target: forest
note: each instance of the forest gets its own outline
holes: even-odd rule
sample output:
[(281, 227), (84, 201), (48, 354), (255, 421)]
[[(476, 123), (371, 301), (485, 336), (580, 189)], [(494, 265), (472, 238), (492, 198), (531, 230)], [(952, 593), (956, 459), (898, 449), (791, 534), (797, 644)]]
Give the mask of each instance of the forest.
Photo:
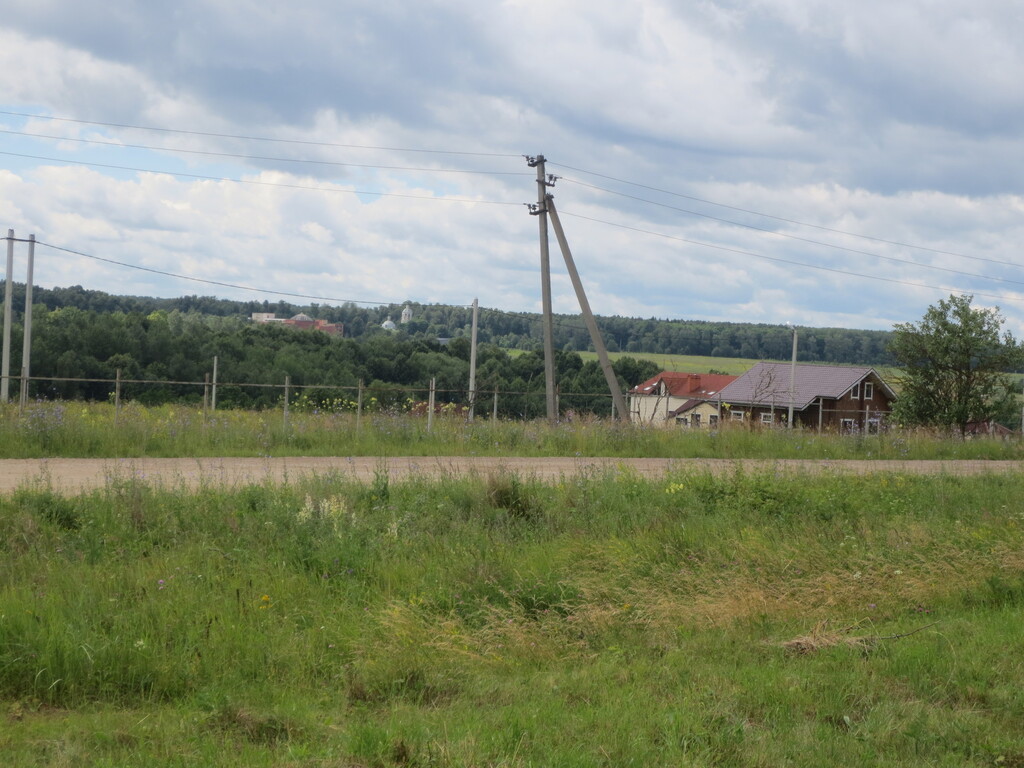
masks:
[[(125, 383), (122, 395), (148, 403), (202, 398), (200, 383), (210, 373), (214, 356), (219, 363), (219, 402), (227, 407), (264, 407), (280, 402), (282, 390), (255, 385), (283, 385), (287, 377), (294, 387), (356, 387), (361, 380), (381, 407), (423, 399), (431, 378), (436, 379), (440, 402), (465, 402), (469, 368), (471, 308), (411, 303), (412, 320), (389, 332), (380, 326), (388, 317), (397, 322), (404, 304), (378, 307), (297, 305), (286, 302), (243, 302), (196, 296), (169, 299), (115, 295), (74, 286), (33, 291), (32, 378), (112, 380), (119, 370), (122, 380), (154, 383)], [(766, 359), (788, 359), (792, 334), (784, 326), (610, 317), (597, 318), (610, 351)], [(528, 418), (544, 414), (543, 356), (540, 352), (541, 318), (536, 314), (480, 309), (477, 389), (482, 393), (500, 392), (500, 414)], [(604, 379), (596, 362), (584, 362), (578, 353), (592, 348), (581, 317), (558, 315), (554, 324), (557, 376), (562, 407), (606, 413), (610, 407)], [(887, 363), (887, 332), (821, 328), (801, 328), (800, 361), (876, 365)], [(103, 381), (38, 381), (31, 382), (31, 397), (107, 399), (112, 385)], [(249, 318), (253, 312), (272, 312), (284, 319), (300, 312), (346, 326), (343, 338), (274, 324), (255, 324)], [(625, 356), (613, 364), (621, 386), (632, 387), (658, 371), (653, 363)], [(20, 367), (24, 286), (15, 284), (12, 331), (12, 376)], [(325, 389), (306, 391), (308, 402), (343, 402), (354, 395)]]

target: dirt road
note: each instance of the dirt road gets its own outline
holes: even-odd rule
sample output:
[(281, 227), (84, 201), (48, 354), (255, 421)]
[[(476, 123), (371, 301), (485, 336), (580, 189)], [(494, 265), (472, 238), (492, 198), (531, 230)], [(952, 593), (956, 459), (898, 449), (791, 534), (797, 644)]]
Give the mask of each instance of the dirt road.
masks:
[(670, 473), (693, 471), (731, 472), (739, 468), (748, 472), (767, 470), (790, 473), (835, 473), (860, 474), (878, 472), (963, 475), (987, 473), (1015, 473), (1024, 471), (1024, 463), (1013, 461), (923, 461), (660, 459), (575, 457), (533, 458), (511, 457), (291, 457), (287, 458), (53, 459), (0, 460), (0, 494), (39, 483), (68, 494), (101, 487), (112, 481), (137, 478), (159, 486), (193, 488), (211, 484), (232, 486), (294, 480), (306, 475), (338, 474), (360, 480), (371, 480), (376, 473), (386, 471), (391, 479), (418, 476), (483, 476), (504, 471), (545, 480), (611, 470), (629, 471), (644, 477), (660, 477)]

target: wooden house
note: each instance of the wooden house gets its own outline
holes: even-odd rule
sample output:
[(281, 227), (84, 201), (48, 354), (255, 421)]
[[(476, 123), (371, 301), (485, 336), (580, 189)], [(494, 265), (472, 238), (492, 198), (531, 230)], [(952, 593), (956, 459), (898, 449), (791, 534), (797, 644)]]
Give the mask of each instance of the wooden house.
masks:
[[(814, 429), (850, 432), (860, 431), (875, 432), (886, 422), (896, 395), (873, 368), (857, 367), (761, 362), (721, 390), (722, 420), (770, 425), (786, 425), (792, 403), (795, 424)], [(795, 385), (790, 387), (791, 376)]]

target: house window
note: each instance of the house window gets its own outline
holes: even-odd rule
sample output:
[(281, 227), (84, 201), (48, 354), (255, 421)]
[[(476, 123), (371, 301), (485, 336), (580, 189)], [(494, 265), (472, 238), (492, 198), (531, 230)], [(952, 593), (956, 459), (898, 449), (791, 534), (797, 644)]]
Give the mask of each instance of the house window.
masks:
[(697, 413), (693, 413), (691, 419), (691, 426), (698, 428), (701, 426), (701, 414)]
[(842, 418), (841, 421), (841, 432), (846, 433), (851, 433), (855, 431), (855, 420), (850, 418)]
[(854, 399), (859, 399), (859, 383), (854, 385), (851, 391), (851, 397)]
[(717, 414), (711, 414), (709, 417), (709, 428), (715, 428), (718, 426), (719, 418)]
[(743, 421), (745, 418), (745, 412), (740, 410), (731, 410), (731, 419), (735, 421)]
[(761, 422), (769, 424), (773, 422), (774, 418), (774, 414), (770, 413), (761, 413)]
[(873, 382), (864, 382), (864, 399), (869, 400), (873, 399)]

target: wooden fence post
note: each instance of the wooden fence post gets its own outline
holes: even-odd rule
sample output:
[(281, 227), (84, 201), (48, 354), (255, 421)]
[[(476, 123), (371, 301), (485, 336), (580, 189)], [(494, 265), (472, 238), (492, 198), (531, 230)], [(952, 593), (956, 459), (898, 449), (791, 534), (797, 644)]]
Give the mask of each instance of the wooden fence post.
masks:
[(118, 423), (120, 414), (121, 406), (121, 368), (116, 369), (115, 390), (115, 427)]
[(427, 425), (427, 431), (428, 433), (432, 431), (434, 415), (435, 401), (435, 390), (436, 378), (432, 377), (430, 381), (430, 386), (428, 400)]
[(496, 421), (498, 417), (498, 391), (496, 387), (493, 393), (493, 399), (492, 420)]
[(361, 431), (361, 427), (363, 404), (363, 380), (359, 378), (358, 385), (357, 402), (356, 425), (356, 429), (357, 433)]
[(285, 381), (284, 392), (283, 422), (285, 431), (287, 432), (289, 425), (289, 410), (290, 388), (290, 376), (286, 376)]
[(216, 411), (217, 391), (218, 367), (218, 356), (214, 356), (213, 361), (213, 374), (212, 379), (211, 402), (211, 411)]

